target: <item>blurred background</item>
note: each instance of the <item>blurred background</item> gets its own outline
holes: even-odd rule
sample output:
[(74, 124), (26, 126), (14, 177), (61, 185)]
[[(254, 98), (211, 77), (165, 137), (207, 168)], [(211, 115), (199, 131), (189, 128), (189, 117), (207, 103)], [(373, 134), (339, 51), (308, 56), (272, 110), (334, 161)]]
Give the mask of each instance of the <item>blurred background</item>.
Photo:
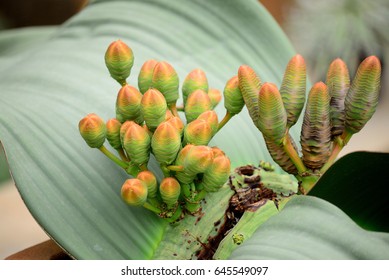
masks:
[[(340, 156), (358, 150), (389, 152), (389, 74), (385, 67), (389, 61), (389, 33), (386, 29), (389, 25), (389, 0), (318, 0), (314, 1), (306, 0), (262, 0), (260, 1), (270, 12), (283, 29), (295, 47), (297, 53), (302, 54), (306, 61), (311, 83), (325, 80), (327, 68), (331, 61), (339, 56), (349, 65), (350, 77), (354, 75), (357, 66), (367, 55), (378, 55), (383, 65), (382, 84), (379, 106), (376, 113), (363, 130), (354, 136), (347, 147), (343, 150)], [(3, 149), (0, 147), (0, 260), (25, 248), (50, 239), (35, 221), (25, 206), (10, 177)], [(0, 36), (14, 29), (27, 28), (33, 26), (46, 26), (59, 25), (83, 9), (87, 4), (88, 0), (0, 0)], [(2, 51), (0, 45), (0, 56)]]

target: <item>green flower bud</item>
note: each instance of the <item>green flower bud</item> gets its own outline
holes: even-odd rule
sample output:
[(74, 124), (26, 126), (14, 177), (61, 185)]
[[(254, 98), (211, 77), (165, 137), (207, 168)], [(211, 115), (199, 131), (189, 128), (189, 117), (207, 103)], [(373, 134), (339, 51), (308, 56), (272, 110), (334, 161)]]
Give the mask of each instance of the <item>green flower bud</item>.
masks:
[(304, 106), (305, 101), (306, 83), (306, 67), (305, 62), (302, 56), (298, 54), (293, 57), (289, 62), (286, 68), (280, 90), (280, 95), (281, 93), (283, 103), (287, 114), (287, 127), (289, 128), (294, 125), (297, 121), (299, 117)]
[(127, 84), (119, 90), (117, 97), (116, 104), (116, 113), (121, 116), (121, 120), (124, 121), (128, 120), (132, 120), (138, 123), (142, 123), (143, 119), (141, 111), (141, 106), (142, 94), (135, 88)]
[(301, 142), (303, 155), (302, 159), (305, 166), (311, 169), (320, 169), (327, 161), (331, 152), (331, 134), (330, 111), (330, 97), (326, 86), (323, 82), (319, 82), (314, 85), (310, 91), (305, 111), (303, 124), (301, 134)]
[(121, 189), (121, 196), (124, 201), (128, 204), (134, 206), (141, 206), (145, 203), (147, 199), (148, 191), (147, 187), (144, 182), (138, 179), (133, 178), (131, 179), (127, 179), (123, 185)]
[(126, 121), (121, 125), (120, 129), (120, 133), (119, 131), (121, 144), (123, 147), (123, 142), (124, 136), (129, 127), (135, 124), (137, 124), (133, 121)]
[[(180, 150), (177, 156), (175, 163), (175, 165), (180, 166), (184, 166), (185, 161), (187, 156), (188, 156), (189, 151), (194, 147), (194, 145), (188, 144)], [(187, 184), (191, 183), (194, 179), (196, 175), (197, 174), (187, 174), (184, 169), (184, 171), (176, 172), (176, 173), (175, 177), (181, 182)]]
[(126, 80), (130, 74), (131, 69), (133, 65), (134, 59), (133, 53), (131, 49), (125, 43), (120, 40), (118, 40), (110, 44), (105, 54), (105, 62), (108, 69), (113, 79), (114, 79), (122, 85), (126, 84)]
[(106, 137), (111, 146), (115, 149), (119, 149), (122, 147), (121, 144), (120, 132), (121, 126), (122, 125), (117, 119), (113, 118), (109, 120), (108, 120), (106, 124), (107, 132)]
[(153, 173), (153, 172), (146, 170), (147, 171), (142, 171), (139, 173), (138, 174), (136, 178), (144, 182), (147, 187), (147, 191), (148, 195), (146, 195), (150, 198), (155, 198), (157, 193), (158, 187), (157, 179)]
[(168, 122), (162, 122), (157, 128), (154, 133), (151, 141), (151, 145), (153, 153), (158, 162), (161, 164), (169, 165), (175, 160), (178, 153), (181, 147), (181, 139), (179, 131), (172, 125)]
[[(298, 175), (298, 171), (296, 167), (293, 163), (290, 158), (286, 153), (283, 147), (264, 137), (267, 149), (269, 152), (273, 160), (285, 171), (290, 174)], [(290, 138), (291, 141), (293, 146), (296, 151), (298, 150), (292, 138)]]
[(188, 123), (194, 120), (202, 113), (206, 111), (208, 111), (212, 109), (211, 101), (209, 97), (205, 91), (201, 90), (196, 90), (190, 94), (186, 102), (185, 107), (185, 115)]
[(203, 70), (199, 69), (194, 69), (187, 75), (183, 83), (182, 88), (182, 89), (184, 104), (186, 104), (187, 99), (191, 93), (195, 91), (200, 89), (206, 92), (208, 92), (208, 81), (206, 75)]
[(176, 117), (174, 116), (166, 121), (176, 128), (180, 135), (180, 138), (183, 134), (184, 129), (184, 125), (181, 119), (178, 117)]
[(81, 120), (80, 119), (79, 126), (79, 130), (81, 135), (87, 144), (92, 148), (100, 148), (104, 144), (106, 136), (106, 132), (107, 132), (105, 123), (104, 122), (99, 116), (93, 113), (89, 114)]
[(184, 164), (184, 171), (190, 174), (198, 174), (203, 173), (211, 166), (213, 159), (213, 152), (211, 148), (207, 146), (193, 146), (188, 152), (187, 156), (186, 156)]
[(158, 61), (151, 59), (145, 62), (141, 68), (138, 77), (138, 87), (141, 93), (143, 94), (152, 87), (152, 79), (155, 65), (159, 62)]
[(258, 114), (259, 112), (258, 127), (259, 129), (265, 137), (277, 144), (281, 143), (285, 135), (286, 131), (287, 118), (280, 93), (275, 85), (270, 83), (265, 83), (261, 88), (259, 93), (259, 97), (258, 101), (259, 107)]
[(346, 64), (342, 60), (338, 58), (331, 63), (328, 70), (327, 75), (326, 84), (331, 98), (330, 103), (330, 109), (331, 123), (332, 127), (331, 130), (332, 138), (342, 134), (344, 130), (345, 120), (345, 107), (344, 109), (345, 98), (350, 86), (350, 79), (348, 69)]
[(224, 94), (224, 105), (227, 111), (228, 112), (233, 115), (238, 114), (243, 108), (245, 104), (242, 94), (240, 91), (239, 85), (239, 81), (238, 76), (234, 76), (226, 83), (223, 94)]
[(213, 110), (218, 104), (219, 104), (222, 99), (222, 95), (220, 91), (218, 89), (210, 88), (208, 91), (208, 95), (211, 101), (211, 106)]
[(207, 145), (211, 139), (212, 137), (212, 129), (210, 125), (207, 121), (200, 119), (196, 119), (185, 126), (184, 131), (184, 142), (196, 145)]
[(134, 164), (139, 165), (147, 164), (150, 154), (150, 143), (151, 141), (148, 133), (139, 125), (134, 123), (128, 127), (123, 137), (123, 147), (131, 160)]
[(163, 62), (159, 62), (155, 65), (152, 78), (152, 86), (161, 92), (165, 98), (168, 105), (175, 104), (179, 96), (179, 81), (178, 76), (176, 72), (172, 66), (168, 63), (164, 61)]
[(358, 68), (348, 93), (345, 99), (345, 107), (346, 121), (345, 126), (347, 131), (353, 134), (359, 132), (365, 125), (375, 112), (377, 107), (380, 88), (381, 65), (379, 59), (375, 56), (371, 56), (362, 61)]
[(148, 128), (152, 131), (154, 131), (160, 123), (164, 121), (166, 116), (167, 104), (165, 99), (163, 95), (156, 89), (148, 89), (143, 96), (141, 102), (141, 110), (145, 121)]
[(170, 110), (167, 110), (165, 116), (165, 121), (167, 121), (174, 117), (174, 116)]
[(256, 126), (258, 126), (259, 113), (258, 112), (258, 94), (261, 87), (261, 82), (259, 77), (258, 77), (253, 69), (246, 65), (241, 65), (238, 71), (239, 87), (247, 108), (250, 116)]
[(181, 189), (180, 183), (174, 178), (172, 177), (167, 177), (162, 180), (159, 187), (160, 194), (163, 201), (167, 205), (169, 209), (170, 208), (176, 204), (180, 195)]
[(218, 117), (215, 111), (211, 110), (209, 111), (203, 112), (197, 119), (201, 120), (205, 120), (210, 126), (211, 128), (212, 136), (214, 136), (218, 130), (218, 123), (219, 125)]
[(215, 192), (219, 190), (227, 181), (229, 177), (231, 169), (231, 164), (229, 159), (226, 155), (222, 155), (214, 158), (210, 167), (204, 173), (201, 184), (207, 192)]
[(215, 158), (219, 156), (225, 156), (224, 150), (223, 152), (220, 148), (219, 148), (215, 146), (213, 147), (211, 147), (213, 153), (213, 157)]

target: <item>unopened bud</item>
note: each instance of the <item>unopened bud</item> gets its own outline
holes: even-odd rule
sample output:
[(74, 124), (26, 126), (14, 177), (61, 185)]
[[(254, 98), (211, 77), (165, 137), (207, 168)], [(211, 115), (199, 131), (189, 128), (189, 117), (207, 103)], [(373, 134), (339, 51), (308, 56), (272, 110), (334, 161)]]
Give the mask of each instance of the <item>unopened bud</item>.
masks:
[(210, 125), (207, 121), (199, 119), (196, 119), (185, 126), (184, 131), (184, 141), (187, 143), (197, 145), (207, 145), (211, 139), (212, 137), (212, 129)]
[(211, 101), (211, 104), (213, 110), (218, 104), (219, 104), (222, 99), (222, 95), (221, 93), (218, 89), (210, 88), (208, 91), (208, 95)]
[(150, 59), (145, 62), (141, 68), (138, 77), (138, 87), (141, 93), (143, 94), (152, 87), (152, 80), (154, 68), (158, 61), (154, 60), (155, 59)]
[(123, 185), (121, 189), (121, 196), (124, 201), (128, 204), (134, 206), (141, 206), (145, 203), (147, 199), (148, 191), (147, 187), (144, 182), (138, 179), (133, 178), (131, 179), (127, 179)]
[(150, 143), (151, 141), (148, 133), (139, 125), (134, 123), (128, 127), (123, 137), (123, 147), (131, 160), (135, 164), (140, 166), (147, 163), (149, 159), (150, 153)]
[(226, 84), (223, 92), (224, 96), (224, 105), (227, 111), (228, 112), (233, 115), (238, 114), (243, 108), (245, 104), (242, 94), (239, 87), (239, 81), (238, 76), (233, 76)]
[(161, 164), (169, 165), (175, 160), (178, 153), (181, 147), (181, 139), (180, 134), (176, 128), (168, 122), (162, 122), (157, 128), (152, 136), (151, 145), (153, 153), (158, 162)]
[(187, 75), (183, 83), (182, 88), (184, 104), (186, 104), (187, 99), (191, 93), (195, 91), (196, 90), (202, 90), (206, 92), (208, 92), (208, 81), (206, 75), (204, 71), (200, 69), (194, 69)]
[(219, 122), (218, 121), (218, 117), (215, 111), (211, 110), (209, 111), (204, 112), (196, 119), (203, 120), (204, 120), (210, 125), (212, 133), (212, 136), (214, 136), (218, 130), (218, 126)]
[(165, 99), (163, 95), (156, 89), (148, 89), (143, 96), (141, 102), (141, 108), (144, 119), (148, 128), (152, 131), (154, 131), (160, 123), (164, 121), (166, 116), (167, 104)]
[(194, 120), (202, 113), (206, 111), (208, 111), (212, 109), (211, 101), (209, 97), (206, 92), (200, 89), (196, 90), (190, 94), (185, 104), (185, 115), (188, 123)]
[(113, 118), (109, 120), (106, 122), (107, 133), (106, 137), (109, 143), (114, 149), (118, 149), (121, 148), (121, 141), (120, 134), (121, 124), (117, 119)]
[(201, 185), (204, 187), (207, 192), (216, 192), (225, 184), (229, 177), (231, 169), (231, 164), (229, 159), (226, 155), (222, 155), (214, 158), (210, 167), (210, 168), (205, 171), (203, 176)]
[(180, 118), (175, 116), (171, 118), (167, 121), (167, 122), (174, 126), (176, 128), (180, 135), (181, 137), (183, 134), (184, 128), (184, 124)]
[(79, 130), (81, 135), (87, 144), (92, 148), (100, 148), (104, 144), (106, 136), (106, 132), (107, 132), (105, 123), (104, 122), (99, 116), (93, 113), (89, 114), (81, 120), (80, 119), (79, 126)]
[(178, 76), (175, 70), (169, 63), (163, 61), (157, 63), (154, 68), (152, 79), (152, 86), (161, 92), (165, 98), (168, 105), (175, 104), (179, 96), (179, 81)]
[(162, 180), (159, 187), (160, 194), (163, 201), (164, 202), (165, 202), (168, 207), (170, 207), (174, 206), (177, 202), (180, 195), (181, 189), (180, 183), (174, 178), (172, 177), (167, 177)]
[(157, 180), (152, 171), (146, 170), (147, 171), (142, 171), (139, 173), (138, 174), (136, 178), (140, 180), (145, 183), (146, 187), (147, 185), (148, 195), (146, 195), (150, 198), (155, 198), (157, 193), (158, 187)]
[(127, 84), (119, 90), (117, 97), (116, 104), (116, 113), (121, 116), (122, 121), (131, 120), (135, 121), (135, 122), (139, 123), (143, 122), (143, 118), (141, 112), (141, 106), (142, 94), (135, 88)]
[(105, 62), (111, 76), (118, 82), (122, 85), (126, 84), (126, 80), (130, 74), (132, 66), (133, 66), (134, 58), (132, 50), (125, 43), (120, 40), (118, 40), (110, 44), (105, 54)]

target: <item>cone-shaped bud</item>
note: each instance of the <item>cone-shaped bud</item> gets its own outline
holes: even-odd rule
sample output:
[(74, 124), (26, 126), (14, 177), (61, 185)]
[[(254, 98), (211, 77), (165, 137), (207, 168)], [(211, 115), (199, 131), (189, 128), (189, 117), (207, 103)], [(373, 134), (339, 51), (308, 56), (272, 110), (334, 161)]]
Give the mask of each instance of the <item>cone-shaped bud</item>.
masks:
[(181, 139), (179, 131), (172, 125), (168, 122), (163, 122), (158, 126), (153, 135), (151, 143), (152, 150), (155, 157), (160, 164), (164, 164), (168, 165), (172, 163), (176, 158), (177, 154), (181, 147)]
[[(274, 161), (285, 171), (290, 174), (298, 174), (298, 171), (296, 167), (293, 163), (290, 158), (286, 153), (282, 146), (276, 144), (272, 141), (267, 139), (268, 138), (264, 138), (266, 145), (267, 149), (269, 152)], [(293, 146), (296, 151), (298, 150), (292, 138), (290, 138), (291, 141)]]
[(215, 146), (213, 147), (211, 147), (213, 153), (213, 157), (215, 158), (219, 156), (225, 156), (225, 153), (219, 148)]
[(144, 129), (144, 128), (139, 125), (134, 123), (134, 124), (129, 126), (125, 133), (123, 137), (123, 147), (131, 160), (134, 164), (139, 165), (145, 164), (148, 162), (150, 154), (150, 144), (151, 140), (148, 133)]
[(193, 146), (188, 152), (187, 156), (185, 158), (184, 167), (184, 171), (188, 173), (189, 174), (196, 174), (203, 173), (208, 169), (209, 169), (213, 161), (213, 153), (212, 148), (211, 148), (207, 146)]
[(345, 120), (345, 113), (344, 108), (345, 98), (350, 86), (350, 80), (349, 73), (346, 63), (337, 57), (330, 65), (327, 74), (326, 83), (329, 93), (331, 99), (330, 102), (330, 109), (331, 123), (332, 127), (331, 130), (332, 138), (342, 134), (344, 130)]
[(229, 159), (226, 155), (222, 155), (214, 158), (210, 168), (205, 171), (202, 180), (202, 185), (207, 192), (215, 192), (219, 190), (224, 184), (228, 179), (230, 174), (231, 164)]
[(176, 128), (180, 135), (181, 137), (183, 134), (184, 128), (184, 124), (180, 118), (175, 116), (166, 121)]
[(120, 40), (118, 40), (111, 43), (108, 48), (105, 54), (105, 63), (112, 77), (113, 78), (122, 85), (126, 84), (126, 80), (130, 74), (132, 66), (133, 66), (134, 58), (132, 50), (125, 43)]
[(185, 126), (184, 131), (184, 142), (195, 145), (207, 145), (211, 139), (212, 137), (212, 129), (208, 122), (204, 120), (198, 119), (196, 119)]
[(204, 112), (196, 119), (203, 120), (204, 120), (210, 125), (212, 133), (212, 136), (214, 136), (218, 130), (218, 123), (219, 125), (218, 117), (215, 111), (211, 110), (209, 111)]
[(191, 144), (187, 144), (189, 145), (184, 146), (179, 152), (176, 159), (175, 164), (176, 165), (183, 165), (185, 161), (185, 159), (191, 148), (195, 146)]
[(167, 110), (166, 113), (165, 117), (165, 121), (167, 121), (172, 118), (174, 117), (174, 116), (170, 110)]
[(274, 84), (269, 83), (265, 83), (261, 88), (258, 100), (259, 108), (258, 113), (259, 111), (258, 127), (264, 136), (279, 145), (285, 135), (286, 131), (287, 118), (285, 108), (284, 108), (281, 96), (277, 88)]
[(152, 131), (154, 131), (160, 123), (164, 121), (166, 116), (167, 105), (166, 101), (164, 97), (158, 90), (154, 89), (148, 89), (143, 96), (141, 102), (141, 108), (142, 114), (148, 128)]
[(141, 68), (138, 77), (138, 87), (141, 93), (143, 94), (152, 87), (152, 80), (154, 68), (158, 61), (154, 60), (155, 59), (150, 59), (145, 62)]
[(143, 118), (141, 112), (141, 105), (142, 95), (136, 88), (126, 84), (119, 90), (116, 101), (116, 113), (120, 115), (122, 121), (131, 120), (135, 121), (135, 122), (139, 123), (143, 122)]
[(144, 182), (147, 187), (148, 192), (147, 190), (148, 195), (146, 195), (150, 198), (155, 198), (158, 190), (158, 187), (157, 180), (152, 171), (146, 170), (147, 171), (142, 171), (139, 173), (138, 174), (136, 178)]
[(213, 110), (218, 104), (219, 104), (222, 99), (222, 95), (221, 93), (218, 89), (210, 88), (208, 91), (208, 95), (211, 101), (211, 104)]
[(124, 136), (129, 127), (135, 124), (137, 124), (133, 121), (126, 121), (121, 125), (120, 130), (120, 136), (121, 144), (123, 147), (123, 142)]
[(146, 202), (148, 194), (148, 190), (146, 184), (140, 180), (135, 178), (131, 178), (133, 179), (127, 179), (124, 183), (121, 189), (121, 196), (124, 201), (128, 204), (134, 206), (141, 206)]
[(257, 75), (253, 69), (246, 65), (242, 65), (238, 70), (239, 87), (247, 108), (250, 116), (256, 126), (258, 125), (258, 120), (259, 116), (258, 111), (258, 93), (261, 87), (261, 83), (260, 79)]
[(330, 155), (331, 149), (331, 136), (330, 113), (330, 97), (326, 85), (321, 82), (317, 82), (312, 88), (309, 93), (308, 100), (305, 111), (303, 124), (301, 134), (301, 142), (303, 155), (302, 159), (305, 166), (311, 169), (320, 169), (327, 161)]
[(306, 67), (304, 59), (301, 55), (297, 54), (290, 60), (286, 68), (281, 86), (280, 91), (285, 109), (287, 113), (287, 125), (289, 128), (294, 125), (297, 121), (299, 117), (304, 106), (305, 101), (306, 87)]
[(206, 92), (208, 92), (208, 81), (206, 75), (204, 71), (200, 69), (194, 69), (187, 75), (183, 83), (182, 88), (182, 89), (184, 104), (186, 104), (187, 99), (191, 93), (195, 91), (200, 89)]
[(379, 59), (375, 56), (371, 56), (362, 61), (357, 70), (357, 73), (352, 81), (351, 86), (345, 100), (345, 107), (346, 121), (345, 126), (347, 131), (351, 133), (356, 133), (360, 131), (375, 112), (378, 102), (380, 87), (381, 65)]
[(120, 133), (121, 125), (122, 125), (117, 119), (113, 118), (109, 120), (106, 122), (107, 133), (106, 137), (111, 146), (115, 149), (117, 149), (121, 148), (121, 142)]
[(104, 144), (106, 136), (106, 131), (107, 133), (105, 122), (97, 115), (93, 113), (91, 113), (84, 117), (79, 123), (79, 130), (81, 135), (87, 144), (92, 148), (100, 148)]
[(185, 104), (185, 113), (186, 119), (188, 123), (194, 120), (202, 113), (206, 111), (208, 111), (212, 109), (211, 101), (207, 93), (200, 89), (196, 90), (190, 94)]
[[(182, 166), (184, 166), (185, 161), (187, 156), (189, 152), (194, 146), (195, 145), (188, 144), (180, 150), (177, 156), (175, 163), (175, 165)], [(181, 172), (176, 172), (176, 173), (175, 177), (181, 182), (187, 184), (188, 184), (192, 182), (196, 175), (197, 174), (190, 173), (192, 174), (187, 174), (187, 173), (183, 171)]]
[(224, 98), (224, 105), (227, 111), (228, 112), (233, 115), (238, 114), (243, 108), (245, 104), (242, 94), (239, 87), (239, 81), (238, 76), (233, 76), (226, 84), (223, 92)]
[(178, 76), (175, 70), (169, 63), (163, 61), (157, 63), (154, 68), (152, 79), (152, 86), (161, 92), (165, 98), (168, 105), (175, 104), (179, 96), (179, 81)]
[(160, 184), (159, 189), (162, 200), (166, 203), (168, 207), (170, 207), (176, 204), (180, 195), (181, 189), (180, 183), (174, 178), (172, 177), (167, 177), (162, 180)]

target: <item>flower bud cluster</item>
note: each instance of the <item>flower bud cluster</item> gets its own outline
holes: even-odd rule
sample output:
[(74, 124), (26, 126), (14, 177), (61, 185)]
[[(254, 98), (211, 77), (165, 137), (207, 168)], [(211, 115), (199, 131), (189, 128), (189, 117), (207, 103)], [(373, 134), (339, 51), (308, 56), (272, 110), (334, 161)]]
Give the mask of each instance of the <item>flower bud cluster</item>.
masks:
[[(130, 205), (145, 207), (171, 222), (176, 222), (188, 214), (198, 214), (201, 210), (201, 204), (207, 192), (217, 192), (228, 179), (231, 166), (229, 158), (218, 147), (209, 147), (208, 143), (219, 130), (219, 119), (214, 109), (221, 100), (222, 96), (219, 90), (209, 88), (206, 74), (200, 69), (193, 70), (185, 78), (181, 88), (183, 105), (177, 107), (177, 102), (180, 96), (179, 78), (174, 68), (167, 61), (147, 60), (141, 68), (138, 77), (138, 87), (128, 84), (127, 79), (134, 61), (133, 52), (126, 44), (119, 40), (110, 44), (105, 55), (106, 65), (111, 75), (121, 86), (117, 94), (115, 110), (116, 116), (105, 122), (95, 114), (89, 114), (79, 122), (80, 134), (90, 147), (99, 149), (112, 160), (125, 169), (132, 177), (125, 181), (121, 190), (122, 199)], [(162, 171), (155, 173), (148, 169), (150, 158), (155, 158)], [(105, 139), (117, 153), (118, 157), (104, 146)], [(235, 90), (239, 90), (236, 77), (235, 82)], [(242, 99), (238, 106), (242, 108), (244, 104)]]

